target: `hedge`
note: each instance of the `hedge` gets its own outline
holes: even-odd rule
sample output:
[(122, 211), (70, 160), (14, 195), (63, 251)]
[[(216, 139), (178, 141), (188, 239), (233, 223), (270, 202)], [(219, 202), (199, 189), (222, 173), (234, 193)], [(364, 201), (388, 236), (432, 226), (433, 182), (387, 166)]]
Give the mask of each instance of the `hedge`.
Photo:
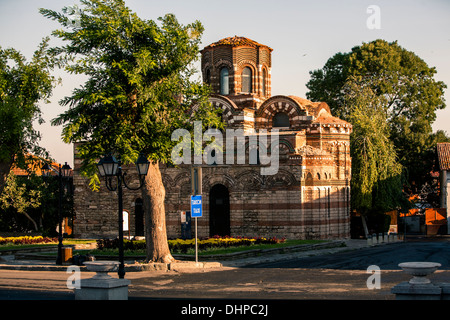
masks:
[[(210, 248), (214, 248), (221, 247), (225, 248), (229, 247), (248, 246), (259, 244), (275, 244), (285, 242), (285, 239), (257, 237), (252, 238), (242, 237), (238, 237), (234, 238), (230, 237), (211, 237), (213, 238), (199, 239), (198, 244), (199, 250), (204, 250)], [(181, 239), (172, 239), (168, 241), (169, 249), (173, 252), (185, 253), (190, 249), (194, 248), (195, 244), (195, 239), (189, 239), (185, 240)], [(124, 250), (137, 250), (146, 249), (146, 244), (145, 240), (130, 240), (124, 239), (123, 244)], [(119, 239), (100, 239), (96, 241), (98, 250), (109, 249), (117, 249), (119, 244)]]
[(15, 244), (15, 245), (32, 244), (53, 243), (58, 242), (58, 238), (53, 238), (38, 236), (22, 236), (20, 237), (0, 237), (0, 245)]

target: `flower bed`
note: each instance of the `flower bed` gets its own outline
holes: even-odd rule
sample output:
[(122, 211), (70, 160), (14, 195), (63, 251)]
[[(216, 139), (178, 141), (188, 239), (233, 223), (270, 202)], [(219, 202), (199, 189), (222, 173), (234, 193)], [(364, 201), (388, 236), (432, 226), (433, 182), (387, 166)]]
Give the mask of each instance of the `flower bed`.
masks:
[[(207, 250), (211, 248), (223, 248), (243, 246), (248, 246), (260, 244), (276, 244), (285, 242), (285, 239), (257, 237), (252, 238), (242, 237), (238, 237), (234, 238), (230, 237), (220, 237), (216, 236), (211, 238), (199, 239), (198, 244), (199, 250)], [(189, 239), (185, 240), (179, 239), (168, 240), (169, 248), (171, 252), (180, 253), (185, 253), (189, 250), (195, 247), (195, 239)], [(141, 250), (146, 248), (145, 240), (128, 240), (124, 239), (124, 250)], [(97, 247), (99, 250), (108, 249), (118, 249), (118, 239), (101, 239), (97, 241)]]
[(0, 245), (5, 245), (12, 244), (16, 245), (33, 244), (37, 244), (54, 243), (58, 241), (57, 238), (53, 238), (38, 236), (22, 236), (20, 237), (0, 237)]

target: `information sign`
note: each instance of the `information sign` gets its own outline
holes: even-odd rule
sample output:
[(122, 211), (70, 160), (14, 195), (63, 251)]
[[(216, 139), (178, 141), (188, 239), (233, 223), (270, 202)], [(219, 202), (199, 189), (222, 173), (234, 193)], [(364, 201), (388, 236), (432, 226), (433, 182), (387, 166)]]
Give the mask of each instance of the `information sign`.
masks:
[(202, 217), (202, 197), (201, 195), (197, 195), (195, 196), (191, 196), (191, 217), (195, 218), (199, 217)]

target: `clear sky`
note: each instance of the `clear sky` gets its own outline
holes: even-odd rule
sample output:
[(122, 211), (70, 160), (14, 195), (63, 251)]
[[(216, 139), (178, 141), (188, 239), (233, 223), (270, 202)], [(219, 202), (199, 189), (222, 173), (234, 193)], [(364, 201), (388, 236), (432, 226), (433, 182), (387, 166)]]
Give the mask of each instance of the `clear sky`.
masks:
[[(306, 84), (310, 78), (309, 72), (323, 67), (326, 61), (337, 52), (349, 52), (352, 47), (380, 38), (389, 41), (397, 40), (399, 44), (406, 49), (414, 52), (430, 66), (436, 67), (437, 71), (436, 79), (443, 81), (450, 87), (450, 0), (346, 0), (342, 1), (324, 0), (311, 1), (301, 0), (229, 0), (225, 1), (207, 0), (126, 0), (126, 4), (142, 18), (154, 20), (168, 13), (174, 13), (181, 23), (187, 24), (199, 19), (204, 26), (203, 47), (222, 38), (237, 35), (246, 37), (269, 46), (274, 50), (272, 56), (272, 94), (295, 95), (306, 98)], [(56, 23), (39, 15), (38, 8), (46, 8), (60, 11), (63, 7), (77, 3), (77, 0), (0, 0), (0, 44), (2, 48), (12, 47), (20, 51), (29, 59), (43, 37), (49, 35), (51, 31), (60, 26)], [(73, 153), (72, 146), (64, 144), (61, 140), (61, 127), (50, 127), (50, 120), (65, 110), (57, 104), (59, 100), (70, 94), (73, 89), (81, 84), (81, 80), (76, 77), (61, 73), (63, 84), (55, 89), (51, 104), (42, 105), (43, 115), (48, 123), (36, 127), (43, 135), (41, 145), (47, 148), (54, 159), (61, 163), (67, 162), (73, 166)], [(437, 120), (433, 126), (434, 130), (443, 130), (450, 134), (450, 106), (437, 113)], [(376, 5), (380, 10), (379, 20), (374, 20), (374, 11), (367, 11), (371, 5)], [(448, 88), (445, 93), (446, 102), (450, 105), (450, 96)], [(380, 28), (368, 28), (368, 19), (371, 25)]]

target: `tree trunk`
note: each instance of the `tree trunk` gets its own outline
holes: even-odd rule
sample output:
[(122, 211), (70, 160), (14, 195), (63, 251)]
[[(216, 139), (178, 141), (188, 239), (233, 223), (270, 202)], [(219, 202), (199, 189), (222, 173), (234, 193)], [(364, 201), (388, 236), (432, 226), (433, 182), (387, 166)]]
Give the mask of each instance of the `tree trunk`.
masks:
[(36, 232), (39, 231), (38, 225), (37, 224), (35, 220), (31, 218), (32, 217), (25, 212), (22, 212), (22, 214), (24, 214), (28, 220), (30, 220), (34, 226), (34, 228)]
[(145, 232), (147, 251), (147, 260), (149, 261), (167, 263), (171, 262), (175, 260), (172, 256), (169, 249), (167, 238), (165, 212), (165, 206), (164, 202), (165, 198), (165, 189), (163, 184), (158, 162), (151, 162), (145, 181), (142, 194), (144, 205), (145, 228)]

